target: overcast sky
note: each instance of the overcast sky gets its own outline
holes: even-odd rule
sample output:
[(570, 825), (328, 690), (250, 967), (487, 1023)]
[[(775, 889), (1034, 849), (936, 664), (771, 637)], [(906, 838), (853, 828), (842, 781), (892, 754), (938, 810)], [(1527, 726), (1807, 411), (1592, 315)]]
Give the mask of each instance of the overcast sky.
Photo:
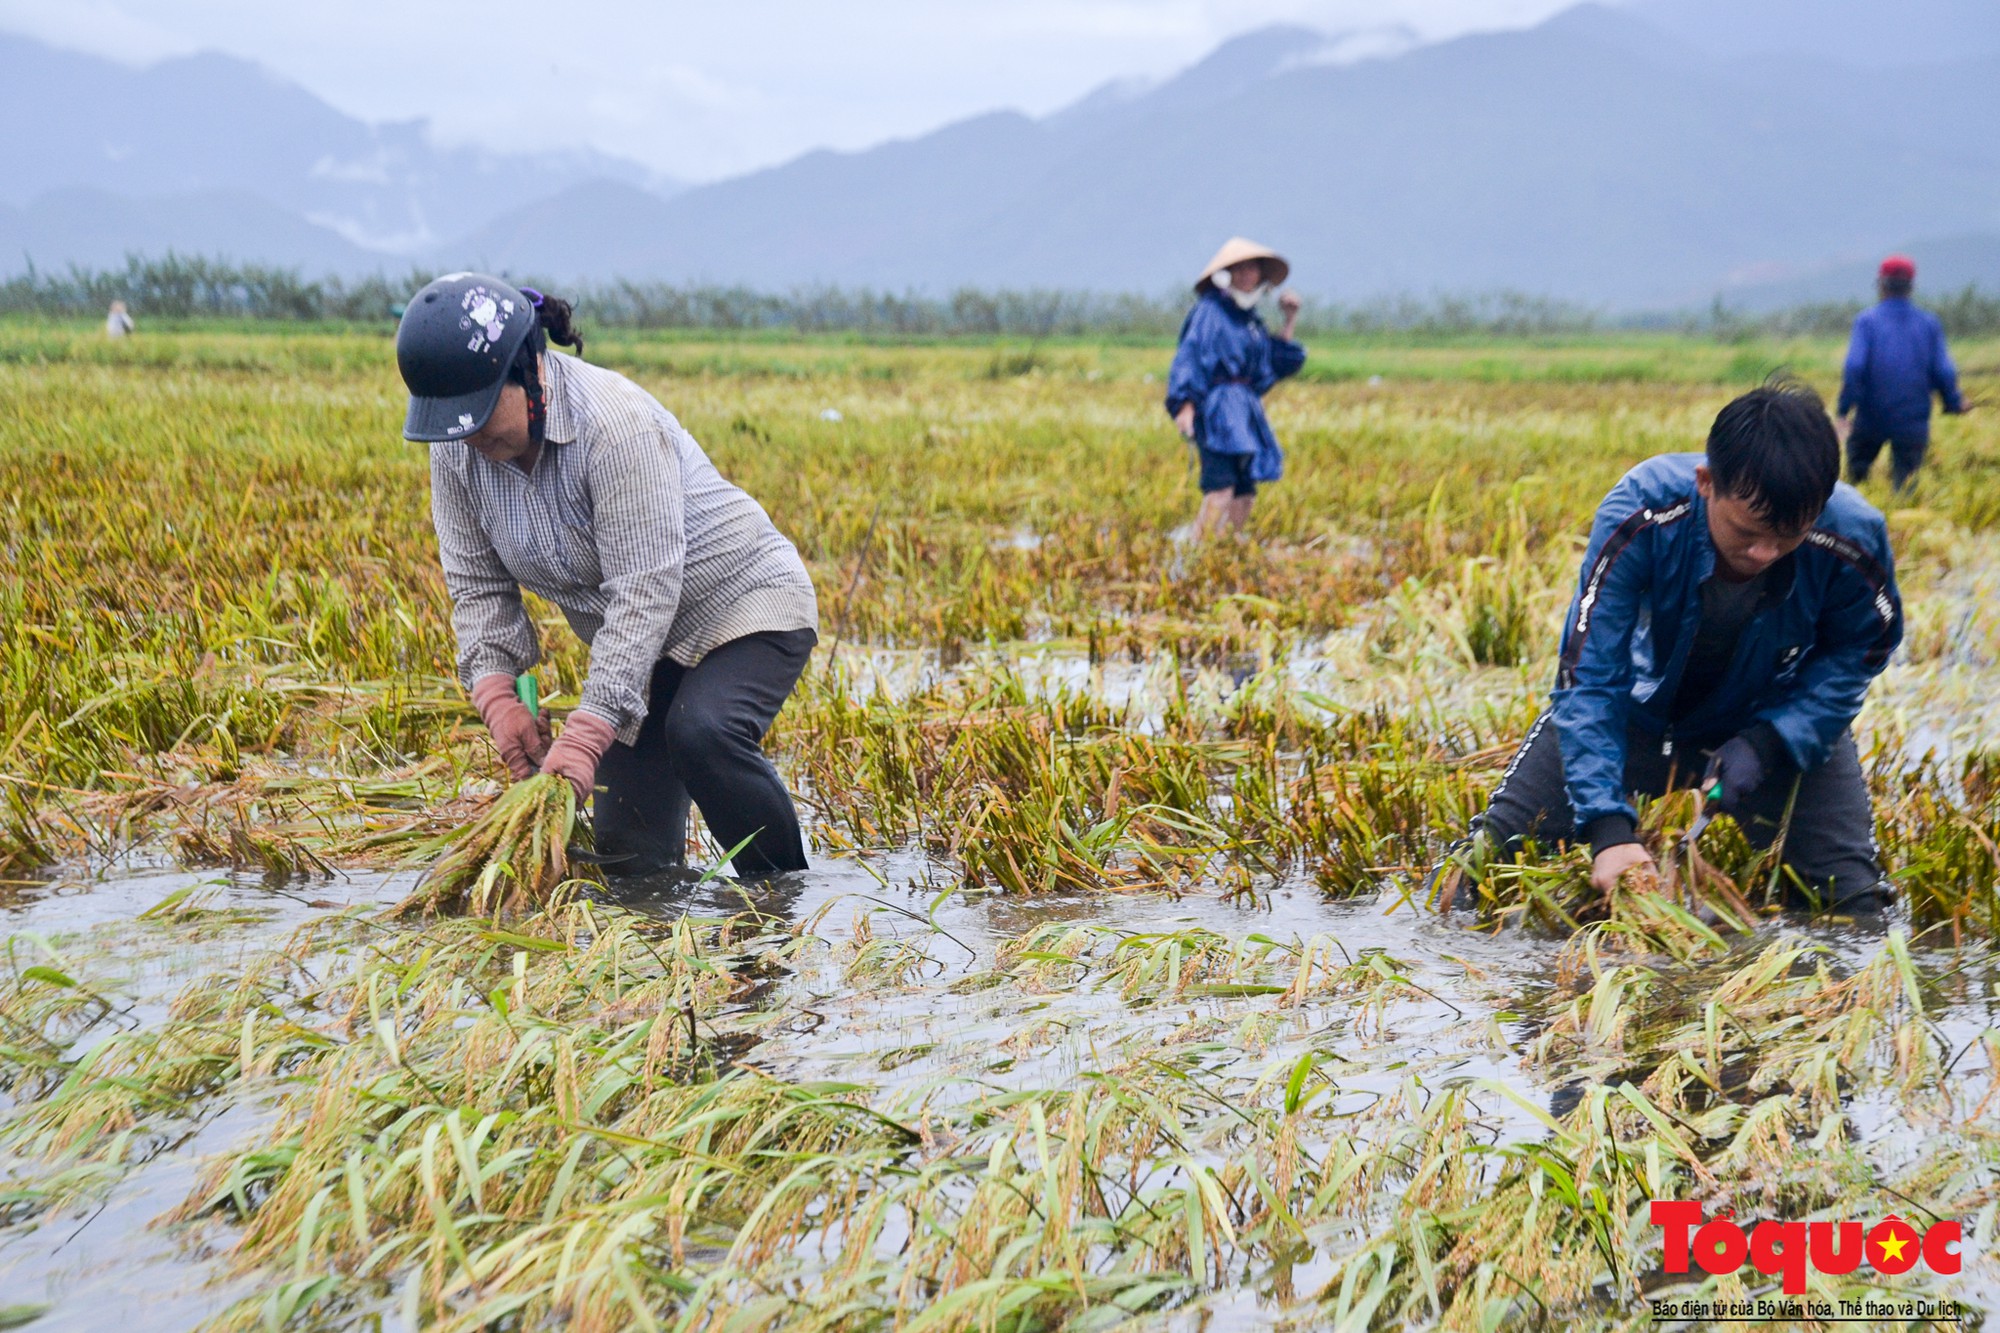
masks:
[(429, 117), (440, 140), (522, 148), (590, 145), (685, 179), (711, 179), (784, 160), (812, 147), (858, 148), (998, 107), (1046, 113), (1112, 78), (1156, 78), (1187, 65), (1231, 35), (1276, 22), (1295, 22), (1330, 31), (1401, 24), (1428, 38), (1532, 23), (1572, 0), (844, 0), (561, 0), (340, 0), (316, 5), (250, 0), (0, 0), (0, 28), (136, 63), (208, 48), (259, 61), (352, 114), (371, 120)]

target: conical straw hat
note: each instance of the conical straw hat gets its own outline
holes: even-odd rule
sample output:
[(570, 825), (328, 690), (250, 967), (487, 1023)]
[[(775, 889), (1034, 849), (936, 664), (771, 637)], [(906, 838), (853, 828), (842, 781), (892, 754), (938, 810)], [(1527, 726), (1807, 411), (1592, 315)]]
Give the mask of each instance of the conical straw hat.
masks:
[(1232, 237), (1221, 246), (1197, 280), (1195, 289), (1198, 293), (1208, 286), (1217, 272), (1249, 260), (1262, 260), (1265, 265), (1264, 279), (1272, 286), (1281, 286), (1289, 275), (1289, 263), (1271, 249), (1243, 237)]

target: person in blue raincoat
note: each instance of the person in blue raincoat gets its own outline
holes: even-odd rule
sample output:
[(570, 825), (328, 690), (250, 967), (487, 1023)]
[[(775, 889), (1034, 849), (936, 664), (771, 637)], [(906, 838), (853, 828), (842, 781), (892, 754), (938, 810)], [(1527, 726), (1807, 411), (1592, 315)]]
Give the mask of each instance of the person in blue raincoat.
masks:
[(1269, 249), (1238, 236), (1222, 246), (1195, 284), (1197, 302), (1184, 321), (1168, 380), (1165, 407), (1182, 434), (1195, 445), (1199, 456), (1202, 499), (1194, 531), (1198, 538), (1224, 528), (1239, 529), (1247, 522), (1258, 484), (1277, 480), (1282, 475), (1283, 454), (1263, 409), (1262, 397), (1280, 380), (1299, 371), (1307, 351), (1292, 339), (1301, 302), (1290, 290), (1278, 297), (1284, 320), (1280, 333), (1272, 336), (1255, 310), (1265, 292), (1283, 283), (1289, 272), (1288, 262)]
[(1940, 398), (1948, 415), (1968, 410), (1938, 317), (1911, 303), (1916, 266), (1907, 256), (1893, 255), (1883, 261), (1878, 274), (1879, 303), (1855, 318), (1836, 414), (1836, 426), (1846, 446), (1850, 482), (1858, 485), (1866, 480), (1885, 442), (1891, 447), (1893, 489), (1901, 492), (1921, 466), (1929, 445), (1933, 393)]

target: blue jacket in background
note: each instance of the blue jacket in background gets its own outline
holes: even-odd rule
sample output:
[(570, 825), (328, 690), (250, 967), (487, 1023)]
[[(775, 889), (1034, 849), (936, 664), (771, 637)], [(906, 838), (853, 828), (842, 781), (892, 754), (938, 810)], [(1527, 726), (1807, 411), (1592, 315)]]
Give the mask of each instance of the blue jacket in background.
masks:
[(1165, 407), (1171, 417), (1190, 401), (1196, 408), (1194, 441), (1202, 448), (1222, 455), (1253, 455), (1251, 478), (1259, 482), (1276, 481), (1282, 473), (1282, 454), (1260, 400), (1278, 381), (1299, 371), (1307, 356), (1301, 345), (1271, 335), (1254, 309), (1245, 311), (1218, 289), (1206, 291), (1185, 318), (1167, 384)]
[(1563, 635), (1553, 703), (1568, 793), (1578, 830), (1611, 813), (1636, 818), (1625, 787), (1628, 736), (1635, 731), (1698, 764), (1697, 754), (1762, 720), (1775, 729), (1792, 761), (1805, 770), (1819, 765), (1860, 710), (1867, 688), (1902, 639), (1902, 612), (1884, 520), (1853, 488), (1841, 482), (1800, 548), (1772, 567), (1771, 576), (1783, 580), (1741, 634), (1734, 659), (1713, 695), (1675, 723), (1674, 702), (1701, 613), (1700, 587), (1714, 574), (1717, 557), (1694, 473), (1705, 454), (1660, 455), (1636, 466), (1611, 490), (1598, 509)]
[(1939, 394), (1948, 413), (1964, 410), (1957, 377), (1938, 318), (1903, 297), (1889, 297), (1861, 313), (1854, 322), (1837, 410), (1839, 416), (1855, 410), (1857, 433), (1905, 440), (1928, 439), (1932, 392)]

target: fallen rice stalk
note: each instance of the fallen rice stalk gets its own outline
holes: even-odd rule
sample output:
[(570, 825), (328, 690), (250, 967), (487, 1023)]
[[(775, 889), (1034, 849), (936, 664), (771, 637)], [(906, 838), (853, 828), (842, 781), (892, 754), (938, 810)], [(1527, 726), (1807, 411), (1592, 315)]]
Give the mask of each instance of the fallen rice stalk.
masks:
[(579, 827), (574, 790), (567, 778), (542, 773), (509, 787), (477, 821), (455, 836), (449, 849), (411, 893), (388, 911), (391, 918), (453, 914), (490, 916), (546, 909), (561, 902), (579, 882), (572, 874), (567, 849)]

